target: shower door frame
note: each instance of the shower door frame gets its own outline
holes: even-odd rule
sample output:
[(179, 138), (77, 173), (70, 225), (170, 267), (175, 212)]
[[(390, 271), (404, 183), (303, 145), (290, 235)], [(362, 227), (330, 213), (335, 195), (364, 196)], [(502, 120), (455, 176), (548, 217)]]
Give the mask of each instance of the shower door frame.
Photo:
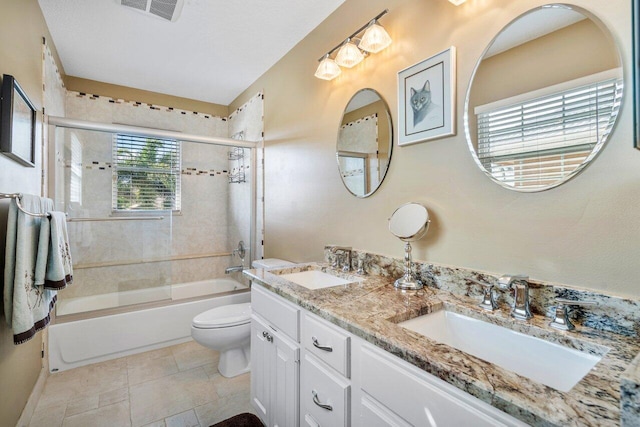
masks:
[[(219, 137), (212, 137), (158, 129), (127, 125), (111, 124), (53, 116), (45, 116), (44, 122), (48, 129), (48, 171), (55, 171), (55, 157), (56, 137), (56, 127), (112, 133), (124, 133), (139, 136), (146, 136), (169, 139), (175, 139), (180, 141), (232, 147), (250, 148), (251, 156), (250, 166), (252, 171), (251, 175), (250, 208), (250, 247), (249, 268), (258, 251), (257, 244), (257, 152), (260, 141), (250, 141)], [(49, 194), (54, 194), (55, 179), (48, 179)]]

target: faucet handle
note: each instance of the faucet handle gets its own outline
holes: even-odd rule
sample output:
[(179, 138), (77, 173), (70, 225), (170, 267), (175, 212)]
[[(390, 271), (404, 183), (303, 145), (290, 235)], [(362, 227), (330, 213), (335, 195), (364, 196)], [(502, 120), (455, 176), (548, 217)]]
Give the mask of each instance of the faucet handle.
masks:
[(465, 280), (472, 283), (482, 286), (483, 292), (483, 298), (482, 302), (477, 305), (487, 311), (493, 311), (498, 308), (497, 302), (496, 302), (493, 291), (494, 285), (486, 283), (470, 278), (466, 278)]
[(599, 304), (595, 301), (589, 300), (582, 301), (570, 300), (562, 298), (556, 298), (557, 305), (555, 311), (555, 317), (549, 325), (553, 328), (566, 331), (573, 330), (575, 327), (571, 322), (568, 316), (568, 306), (590, 306)]
[(523, 281), (528, 283), (529, 279), (529, 275), (519, 274), (505, 274), (498, 278), (498, 284), (501, 289), (507, 289), (516, 281)]

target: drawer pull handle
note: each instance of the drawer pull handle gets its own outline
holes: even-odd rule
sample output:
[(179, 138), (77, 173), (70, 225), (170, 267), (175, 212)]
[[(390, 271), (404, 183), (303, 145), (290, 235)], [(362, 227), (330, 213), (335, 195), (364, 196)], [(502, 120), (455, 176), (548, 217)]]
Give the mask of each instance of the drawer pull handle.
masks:
[(315, 390), (312, 390), (313, 402), (318, 406), (326, 410), (331, 411), (333, 410), (332, 406), (324, 404), (321, 403), (318, 398), (317, 393)]
[(319, 344), (317, 339), (316, 337), (312, 337), (312, 342), (315, 347), (319, 349), (324, 351), (331, 352), (333, 351), (332, 347), (328, 346), (323, 346)]

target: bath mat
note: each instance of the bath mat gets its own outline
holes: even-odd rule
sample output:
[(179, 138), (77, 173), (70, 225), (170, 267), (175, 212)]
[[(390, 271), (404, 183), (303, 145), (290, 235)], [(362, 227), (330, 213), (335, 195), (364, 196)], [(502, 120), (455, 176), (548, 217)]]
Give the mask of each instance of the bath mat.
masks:
[(212, 427), (264, 427), (261, 421), (256, 415), (248, 413), (243, 413), (232, 417), (228, 419), (210, 426)]

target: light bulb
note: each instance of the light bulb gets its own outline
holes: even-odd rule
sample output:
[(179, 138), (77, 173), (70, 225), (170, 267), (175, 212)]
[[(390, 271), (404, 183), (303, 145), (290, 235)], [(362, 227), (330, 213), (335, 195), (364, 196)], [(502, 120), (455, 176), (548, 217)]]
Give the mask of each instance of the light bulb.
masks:
[(334, 60), (329, 57), (328, 53), (320, 63), (314, 75), (320, 79), (327, 80), (331, 80), (338, 76), (341, 72), (341, 70)]
[(372, 53), (377, 53), (389, 46), (393, 42), (386, 30), (374, 20), (370, 24), (366, 30), (359, 45), (359, 48)]
[(339, 50), (336, 56), (335, 62), (340, 66), (348, 68), (351, 68), (356, 65), (364, 59), (364, 55), (356, 45), (348, 38)]

